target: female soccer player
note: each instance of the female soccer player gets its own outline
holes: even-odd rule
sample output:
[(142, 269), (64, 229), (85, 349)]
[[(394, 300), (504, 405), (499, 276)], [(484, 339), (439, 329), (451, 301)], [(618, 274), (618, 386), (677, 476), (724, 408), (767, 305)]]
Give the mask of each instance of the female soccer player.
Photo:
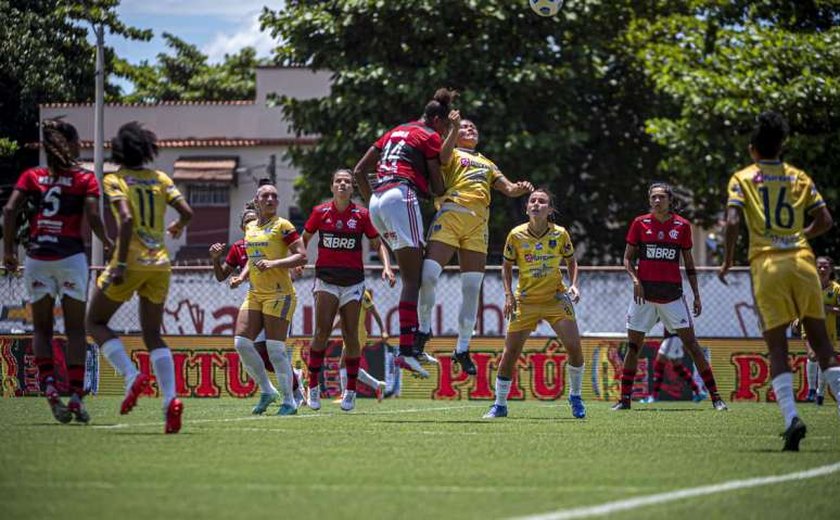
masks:
[[(90, 418), (83, 404), (85, 363), (87, 348), (84, 317), (89, 273), (82, 235), (82, 215), (86, 214), (91, 228), (104, 244), (106, 252), (114, 245), (105, 232), (98, 206), (100, 188), (94, 174), (78, 167), (79, 137), (74, 126), (59, 120), (47, 120), (42, 123), (43, 142), (48, 167), (31, 168), (21, 174), (4, 209), (4, 265), (8, 272), (15, 272), (19, 264), (15, 247), (17, 209), (28, 196), (37, 199), (37, 212), (30, 219), (30, 241), (25, 261), (24, 279), (29, 295), (34, 328), (33, 347), (39, 372), (39, 380), (54, 416), (59, 422), (68, 423), (73, 417), (80, 422), (88, 422)], [(55, 386), (52, 347), (55, 299), (61, 300), (67, 344), (67, 369), (72, 396), (68, 405), (64, 405)]]
[[(621, 379), (621, 397), (612, 410), (623, 410), (630, 409), (639, 353), (646, 335), (659, 319), (665, 328), (677, 334), (698, 368), (716, 410), (723, 411), (728, 409), (717, 390), (715, 378), (694, 333), (693, 322), (683, 295), (682, 282), (679, 266), (682, 257), (694, 298), (693, 313), (695, 317), (699, 316), (702, 309), (692, 251), (691, 223), (670, 210), (674, 204), (672, 189), (668, 184), (658, 182), (651, 185), (648, 189), (650, 212), (636, 217), (631, 224), (627, 234), (624, 258), (624, 266), (633, 283), (634, 296), (627, 313), (627, 326), (629, 347), (625, 357)], [(635, 264), (637, 253), (641, 253), (637, 268)]]
[(111, 317), (136, 292), (139, 297), (139, 314), (144, 343), (149, 351), (152, 365), (163, 400), (166, 433), (177, 433), (181, 427), (182, 403), (176, 396), (176, 383), (172, 354), (160, 334), (164, 306), (170, 282), (171, 267), (164, 240), (164, 215), (167, 204), (173, 206), (181, 217), (165, 229), (174, 238), (179, 237), (193, 215), (192, 211), (172, 181), (165, 173), (143, 167), (154, 159), (158, 152), (155, 134), (135, 122), (122, 125), (112, 143), (113, 160), (121, 166), (120, 170), (104, 177), (103, 184), (117, 222), (117, 250), (106, 270), (98, 278), (87, 313), (88, 332), (101, 347), (103, 355), (125, 380), (126, 394), (121, 406), (121, 414), (129, 413), (149, 384), (148, 376), (139, 372), (127, 354), (121, 341), (107, 325)]
[[(568, 370), (570, 383), (570, 402), (573, 418), (585, 418), (586, 410), (581, 395), (584, 361), (573, 305), (580, 297), (577, 285), (577, 263), (574, 257), (574, 248), (567, 230), (552, 221), (556, 206), (549, 191), (539, 187), (530, 194), (526, 209), (529, 221), (512, 229), (508, 235), (504, 250), (503, 281), (505, 296), (504, 314), (509, 321), (504, 348), (495, 384), (496, 400), (483, 418), (507, 417), (507, 399), (513, 375), (525, 341), (542, 319), (548, 322), (569, 354)], [(512, 290), (512, 275), (514, 264), (519, 268), (519, 278), (515, 294)], [(571, 284), (566, 288), (560, 268), (564, 261), (567, 267)]]
[[(788, 134), (788, 125), (782, 116), (774, 112), (765, 112), (759, 115), (748, 149), (754, 163), (735, 173), (729, 180), (724, 262), (719, 271), (719, 278), (726, 284), (725, 277), (734, 262), (734, 250), (739, 232), (742, 211), (746, 217), (749, 234), (749, 258), (753, 292), (762, 323), (764, 338), (770, 353), (772, 385), (785, 422), (783, 451), (796, 451), (807, 430), (796, 409), (793, 390), (793, 378), (788, 360), (787, 325), (798, 318), (807, 332), (809, 344), (814, 351), (828, 384), (836, 395), (840, 395), (840, 370), (826, 329), (824, 309), (814, 255), (808, 241), (830, 230), (833, 224), (832, 216), (814, 183), (807, 174), (780, 160), (783, 144)], [(814, 219), (809, 225), (805, 225), (806, 213)]]
[[(836, 349), (838, 343), (837, 324), (837, 318), (840, 313), (840, 284), (836, 280), (834, 261), (829, 257), (821, 256), (816, 258), (816, 265), (822, 291), (822, 297), (826, 315), (826, 327), (832, 349)], [(806, 366), (806, 371), (809, 391), (808, 396), (808, 402), (814, 402), (818, 405), (823, 405), (827, 380), (820, 375), (818, 359), (807, 338), (807, 333), (797, 319), (797, 325), (801, 330), (801, 335), (806, 344), (808, 359)]]
[(261, 398), (251, 413), (262, 414), (277, 397), (277, 392), (270, 383), (263, 361), (253, 345), (262, 328), (265, 332), (266, 349), (279, 383), (283, 400), (277, 414), (282, 416), (297, 414), (298, 406), (293, 390), (293, 373), (290, 360), (291, 356), (285, 345), (290, 323), (296, 304), (296, 295), (288, 270), (306, 264), (306, 254), (303, 242), (292, 224), (277, 215), (277, 190), (272, 184), (263, 184), (258, 188), (255, 200), (259, 217), (247, 225), (245, 231), (245, 243), (250, 283), (250, 288), (238, 314), (235, 330), (234, 345), (248, 372), (257, 382), (261, 389)]
[[(363, 198), (368, 202), (372, 222), (396, 256), (402, 284), (399, 306), (400, 340), (400, 355), (404, 364), (414, 371), (423, 370), (416, 356), (422, 355), (422, 344), (415, 344), (417, 328), (417, 306), (422, 266), (423, 226), (418, 198), (443, 194), (444, 189), (440, 169), (441, 136), (448, 128), (448, 116), (454, 92), (440, 88), (427, 104), (420, 120), (400, 125), (387, 132), (372, 145), (352, 171)], [(376, 164), (376, 182), (372, 188), (367, 175)]]
[(445, 193), (435, 201), (438, 211), (431, 225), (423, 268), (418, 308), (419, 322), (418, 343), (424, 345), (430, 336), (432, 312), (436, 297), (436, 286), (443, 268), (457, 251), (459, 260), (462, 297), (459, 319), (458, 339), (453, 357), (467, 374), (475, 375), (476, 369), (469, 355), (469, 343), (475, 326), (481, 287), (486, 261), (488, 241), (488, 224), (491, 187), (510, 197), (517, 197), (533, 191), (531, 183), (525, 181), (512, 183), (505, 177), (494, 163), (475, 150), (479, 140), (478, 128), (472, 121), (461, 118), (457, 109), (449, 113), (450, 127), (440, 153)]
[(367, 237), (372, 248), (378, 251), (384, 267), (382, 276), (393, 286), (396, 280), (390, 268), (390, 259), (367, 210), (351, 202), (353, 191), (353, 176), (349, 170), (339, 169), (333, 173), (331, 188), (333, 199), (329, 202), (316, 206), (304, 226), (303, 241), (306, 246), (315, 234), (319, 233), (318, 256), (316, 261), (315, 310), (315, 332), (310, 348), (308, 365), (309, 373), (309, 389), (308, 402), (311, 409), (320, 410), (320, 386), (319, 377), (336, 314), (340, 312), (344, 345), (344, 362), (347, 372), (347, 384), (341, 404), (341, 410), (350, 411), (355, 407), (356, 386), (359, 372), (360, 352), (358, 325), (361, 301), (365, 290), (362, 248), (362, 237)]

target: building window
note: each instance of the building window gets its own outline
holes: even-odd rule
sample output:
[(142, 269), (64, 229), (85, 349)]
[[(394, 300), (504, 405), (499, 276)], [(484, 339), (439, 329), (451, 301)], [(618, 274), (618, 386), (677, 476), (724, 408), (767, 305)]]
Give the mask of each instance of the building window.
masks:
[(229, 206), (230, 194), (229, 186), (222, 184), (191, 184), (188, 185), (188, 202), (190, 206), (195, 207)]

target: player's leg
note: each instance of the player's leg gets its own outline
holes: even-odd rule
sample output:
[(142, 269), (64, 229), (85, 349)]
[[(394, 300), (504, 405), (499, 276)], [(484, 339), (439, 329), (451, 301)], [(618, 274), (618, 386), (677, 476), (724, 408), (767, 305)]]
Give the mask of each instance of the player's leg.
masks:
[(580, 337), (576, 321), (573, 317), (556, 321), (550, 324), (568, 353), (567, 369), (569, 384), (569, 402), (572, 409), (573, 417), (580, 419), (585, 418), (586, 410), (582, 398), (582, 382), (585, 369)]
[(820, 366), (816, 355), (807, 340), (805, 342), (807, 355), (806, 368), (806, 374), (808, 389), (807, 402), (815, 402), (818, 394), (818, 389), (820, 386)]
[(68, 408), (78, 422), (86, 423), (90, 421), (90, 417), (83, 404), (85, 376), (85, 368), (87, 357), (87, 346), (85, 326), (85, 301), (65, 294), (62, 299), (62, 310), (64, 318), (65, 333), (67, 337), (67, 371), (71, 396)]
[(466, 373), (472, 375), (476, 375), (476, 368), (469, 355), (469, 344), (476, 325), (479, 300), (486, 262), (486, 253), (462, 248), (458, 250), (462, 296), (462, 300), (458, 318), (459, 329), (454, 358)]
[[(422, 268), (421, 282), (417, 309), (418, 313), (418, 335), (422, 335), (424, 339), (431, 336), (432, 313), (436, 300), (436, 289), (444, 266), (448, 264), (457, 249), (453, 246), (435, 238), (431, 237), (428, 242)], [(433, 221), (432, 230), (436, 226)]]
[(283, 402), (278, 411), (278, 415), (294, 415), (297, 411), (297, 403), (294, 396), (293, 387), (293, 375), (291, 363), (291, 354), (286, 345), (286, 341), (291, 320), (296, 308), (296, 298), (294, 294), (278, 293), (261, 301), (261, 308), (266, 339), (266, 349), (278, 381), (278, 387), (283, 398)]
[(834, 394), (838, 402), (838, 411), (840, 411), (840, 369), (827, 332), (824, 319), (807, 317), (801, 319), (806, 331), (808, 339), (820, 365), (822, 371), (821, 375)]
[(63, 424), (72, 421), (72, 415), (61, 398), (56, 385), (54, 360), (52, 349), (53, 325), (54, 317), (53, 312), (55, 299), (51, 296), (46, 295), (31, 303), (33, 326), (33, 337), (32, 342), (35, 359), (39, 372), (39, 382), (55, 419)]
[[(183, 410), (183, 405), (176, 395), (176, 380), (173, 357), (170, 349), (163, 339), (160, 332), (162, 324), (165, 299), (168, 288), (169, 272), (164, 273), (156, 273), (153, 278), (166, 278), (166, 291), (146, 291), (140, 290), (139, 307), (139, 313), (143, 340), (149, 352), (150, 361), (162, 399), (162, 407), (166, 421), (165, 428), (165, 433), (170, 434), (178, 433), (181, 428), (181, 418)], [(149, 281), (157, 286), (157, 281)]]
[(671, 359), (665, 354), (666, 345), (671, 341), (671, 338), (665, 338), (660, 346), (660, 348), (655, 357), (653, 367), (653, 386), (651, 394), (647, 399), (643, 400), (644, 403), (650, 404), (657, 401), (663, 384), (666, 363)]
[(234, 333), (234, 347), (238, 354), (240, 361), (248, 374), (257, 383), (260, 393), (259, 401), (252, 409), (252, 413), (258, 415), (263, 414), (272, 403), (279, 399), (279, 393), (272, 383), (262, 357), (256, 348), (255, 338), (262, 336), (263, 344), (265, 339), (261, 307), (253, 295), (249, 293), (238, 313)]
[(656, 311), (653, 304), (646, 301), (641, 304), (631, 301), (627, 314), (626, 325), (628, 340), (628, 347), (624, 357), (620, 381), (620, 390), (619, 401), (613, 406), (611, 410), (623, 410), (630, 409), (632, 400), (632, 393), (638, 365), (638, 359), (646, 334), (655, 324), (658, 319)]
[(763, 336), (768, 347), (770, 362), (770, 373), (772, 381), (772, 386), (779, 406), (785, 421), (786, 430), (784, 436), (785, 440), (784, 451), (798, 451), (799, 443), (806, 433), (805, 425), (798, 416), (793, 388), (793, 376), (789, 365), (788, 352), (788, 346), (786, 334), (787, 325), (781, 325), (764, 331)]
[[(329, 340), (336, 314), (338, 310), (339, 297), (326, 290), (317, 290), (314, 295), (315, 301), (315, 329), (309, 352), (308, 371), (309, 405), (312, 410), (320, 410), (320, 375), (323, 365)], [(342, 331), (346, 324), (342, 323)]]
[(505, 339), (504, 350), (499, 363), (499, 367), (495, 382), (495, 392), (496, 394), (494, 403), (483, 418), (498, 418), (507, 416), (507, 398), (509, 394), (513, 376), (516, 368), (516, 364), (520, 356), (525, 342), (534, 328), (511, 331), (509, 326)]
[[(350, 411), (354, 408), (361, 357), (361, 348), (359, 342), (359, 334), (358, 330), (359, 316), (361, 307), (359, 299), (349, 299), (345, 302), (341, 301), (339, 311), (341, 318), (344, 347), (344, 364), (347, 374), (346, 388), (340, 406), (343, 411)], [(358, 293), (361, 296), (363, 289)]]

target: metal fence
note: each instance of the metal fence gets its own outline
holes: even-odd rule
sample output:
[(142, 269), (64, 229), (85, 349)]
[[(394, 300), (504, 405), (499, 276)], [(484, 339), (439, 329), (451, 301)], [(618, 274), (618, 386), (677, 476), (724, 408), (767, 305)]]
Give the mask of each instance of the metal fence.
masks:
[[(232, 335), (238, 309), (247, 292), (247, 284), (231, 290), (226, 282), (216, 282), (210, 267), (174, 267), (169, 294), (165, 307), (164, 333), (175, 335)], [(759, 321), (753, 303), (749, 273), (746, 268), (737, 268), (730, 274), (728, 286), (717, 280), (715, 268), (698, 268), (698, 280), (704, 311), (695, 323), (697, 334), (702, 337), (760, 337)], [(581, 299), (575, 308), (581, 333), (586, 336), (625, 334), (625, 316), (632, 297), (632, 286), (622, 268), (582, 267), (579, 276)], [(0, 277), (0, 333), (26, 333), (32, 330), (23, 278), (19, 276)], [(482, 289), (479, 315), (475, 336), (501, 337), (506, 329), (502, 313), (504, 298), (500, 267), (488, 267)], [(461, 290), (457, 268), (447, 268), (440, 277), (437, 293), (437, 301), (432, 318), (433, 334), (437, 336), (457, 335)], [(380, 278), (381, 267), (367, 267), (367, 286), (372, 290), (375, 304), (385, 323), (390, 335), (397, 335), (399, 330), (397, 308), (399, 297), (399, 284), (392, 289)], [(314, 320), (313, 304), (314, 270), (311, 266), (306, 268), (303, 275), (294, 281), (298, 303), (291, 327), (291, 336), (312, 335)], [(140, 332), (136, 296), (120, 309), (111, 321), (112, 327), (120, 333), (129, 334)], [(544, 322), (533, 334), (539, 336), (552, 336), (552, 330)], [(58, 306), (56, 312), (56, 332), (63, 331), (63, 320)], [(372, 336), (381, 333), (374, 321), (368, 325)], [(691, 294), (686, 281), (687, 300), (691, 306)], [(650, 334), (661, 334), (661, 325)], [(91, 284), (97, 271), (92, 269)]]

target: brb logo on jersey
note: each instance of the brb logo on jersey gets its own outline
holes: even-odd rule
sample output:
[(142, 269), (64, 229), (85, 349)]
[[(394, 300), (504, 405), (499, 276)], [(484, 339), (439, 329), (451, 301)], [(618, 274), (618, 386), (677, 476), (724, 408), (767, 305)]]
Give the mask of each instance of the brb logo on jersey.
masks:
[(646, 259), (651, 260), (675, 260), (677, 256), (677, 249), (669, 247), (666, 247), (654, 244), (646, 245)]
[(360, 242), (356, 237), (351, 237), (339, 236), (325, 232), (322, 237), (322, 246), (331, 249), (339, 249), (352, 250), (356, 249)]

